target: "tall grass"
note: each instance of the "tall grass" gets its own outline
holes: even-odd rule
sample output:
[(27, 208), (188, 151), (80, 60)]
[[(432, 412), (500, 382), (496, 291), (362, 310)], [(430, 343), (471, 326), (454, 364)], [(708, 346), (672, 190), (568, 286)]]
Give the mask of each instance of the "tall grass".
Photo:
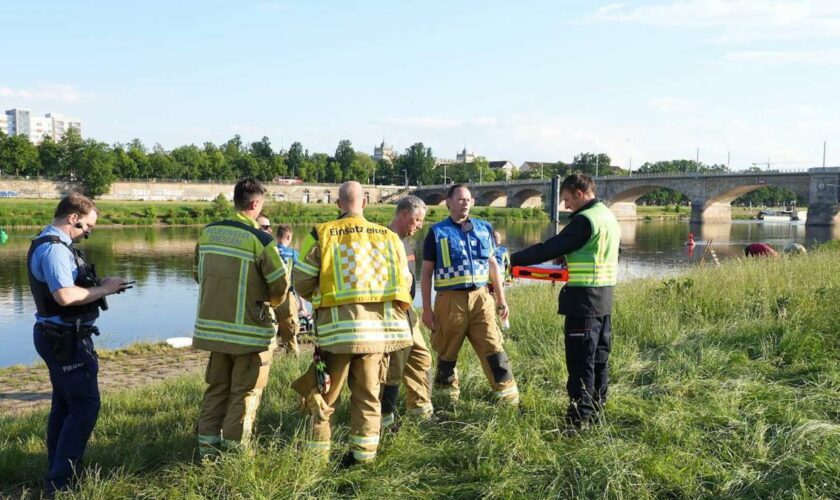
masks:
[[(556, 315), (556, 290), (550, 286), (521, 286), (509, 290), (513, 311), (506, 345), (522, 395), (521, 410), (495, 407), (475, 356), (466, 348), (459, 364), (463, 375), (462, 403), (456, 414), (433, 423), (406, 422), (397, 434), (385, 436), (377, 462), (346, 471), (317, 463), (301, 451), (303, 419), (295, 410), (296, 398), (288, 386), (308, 361), (289, 358), (276, 360), (259, 415), (257, 445), (254, 455), (229, 456), (214, 465), (193, 463), (193, 428), (203, 387), (200, 377), (188, 377), (107, 397), (88, 453), (89, 476), (77, 498), (216, 498), (342, 497), (389, 498), (537, 498), (541, 497), (614, 498), (830, 498), (840, 496), (840, 300), (840, 250), (826, 249), (798, 259), (730, 261), (718, 268), (699, 268), (666, 282), (655, 279), (625, 283), (617, 289), (611, 374), (613, 382), (604, 423), (577, 437), (564, 437), (560, 431), (566, 404), (561, 318)], [(0, 491), (30, 494), (39, 481), (45, 460), (43, 412), (0, 420)], [(345, 452), (349, 412), (346, 395), (337, 413), (334, 458)]]

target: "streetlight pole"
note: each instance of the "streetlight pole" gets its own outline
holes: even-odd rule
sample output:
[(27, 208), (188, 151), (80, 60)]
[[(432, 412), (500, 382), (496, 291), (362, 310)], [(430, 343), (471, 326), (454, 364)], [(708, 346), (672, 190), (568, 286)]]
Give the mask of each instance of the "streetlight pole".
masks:
[(409, 187), (408, 186), (408, 180), (407, 173), (407, 169), (403, 169), (404, 175), (405, 188)]

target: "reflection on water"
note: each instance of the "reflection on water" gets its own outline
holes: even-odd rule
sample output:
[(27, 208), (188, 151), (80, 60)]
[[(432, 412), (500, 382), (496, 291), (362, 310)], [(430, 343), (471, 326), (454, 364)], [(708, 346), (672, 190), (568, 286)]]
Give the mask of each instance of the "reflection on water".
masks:
[[(115, 347), (142, 340), (162, 340), (169, 337), (191, 335), (198, 289), (192, 277), (193, 248), (200, 228), (173, 228), (97, 229), (91, 239), (80, 243), (101, 276), (118, 275), (137, 282), (134, 289), (109, 298), (110, 309), (103, 314), (98, 322), (103, 335), (95, 340), (98, 346)], [(810, 246), (816, 241), (840, 239), (840, 229), (807, 227), (798, 224), (737, 221), (730, 224), (711, 224), (692, 226), (685, 222), (632, 221), (622, 223), (621, 254), (619, 279), (665, 275), (701, 261), (710, 243), (720, 258), (743, 256), (743, 247), (750, 242), (761, 241), (780, 247), (794, 241)], [(35, 309), (29, 290), (25, 261), (30, 239), (36, 231), (24, 231), (10, 231), (8, 242), (0, 247), (0, 341), (4, 347), (0, 352), (0, 366), (32, 362), (38, 359), (30, 340)], [(519, 224), (496, 224), (507, 246), (513, 251), (550, 237), (555, 232), (551, 225)], [(298, 247), (311, 225), (295, 227), (294, 244)], [(429, 226), (416, 237), (418, 268), (422, 258), (422, 240)], [(698, 242), (691, 256), (684, 244), (690, 231)]]

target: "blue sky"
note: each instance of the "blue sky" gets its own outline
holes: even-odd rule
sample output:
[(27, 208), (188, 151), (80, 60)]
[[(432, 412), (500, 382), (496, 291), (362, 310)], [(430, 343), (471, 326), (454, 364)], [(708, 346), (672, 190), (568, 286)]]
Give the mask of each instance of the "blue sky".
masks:
[(828, 141), (827, 164), (840, 166), (840, 2), (833, 0), (666, 0), (617, 3), (596, 1), (262, 1), (77, 2), (45, 1), (0, 3), (0, 108), (25, 107), (36, 113), (57, 112), (81, 117), (84, 135), (109, 142), (127, 142), (134, 137), (169, 148), (188, 143), (223, 142), (238, 132), (247, 141), (268, 135), (276, 149), (297, 140), (312, 151), (333, 152), (339, 139), (349, 138), (357, 150), (369, 151), (384, 137), (400, 151), (419, 140), (432, 147), (437, 157), (450, 158), (464, 146), (492, 160), (568, 161), (580, 151), (607, 152), (617, 165), (696, 156), (706, 163), (725, 163), (730, 153), (733, 169), (768, 160), (777, 168), (802, 168), (821, 165), (823, 141)]

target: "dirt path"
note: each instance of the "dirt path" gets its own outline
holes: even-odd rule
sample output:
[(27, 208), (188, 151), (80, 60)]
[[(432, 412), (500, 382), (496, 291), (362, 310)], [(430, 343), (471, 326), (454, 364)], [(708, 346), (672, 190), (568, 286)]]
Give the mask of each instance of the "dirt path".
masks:
[[(208, 353), (190, 348), (177, 349), (157, 345), (144, 349), (130, 348), (124, 351), (103, 352), (100, 356), (99, 384), (101, 392), (105, 394), (132, 387), (136, 387), (181, 375), (200, 372), (206, 364)], [(49, 407), (51, 400), (51, 388), (47, 369), (42, 365), (30, 367), (14, 367), (0, 370), (0, 416), (9, 416), (41, 407)]]

